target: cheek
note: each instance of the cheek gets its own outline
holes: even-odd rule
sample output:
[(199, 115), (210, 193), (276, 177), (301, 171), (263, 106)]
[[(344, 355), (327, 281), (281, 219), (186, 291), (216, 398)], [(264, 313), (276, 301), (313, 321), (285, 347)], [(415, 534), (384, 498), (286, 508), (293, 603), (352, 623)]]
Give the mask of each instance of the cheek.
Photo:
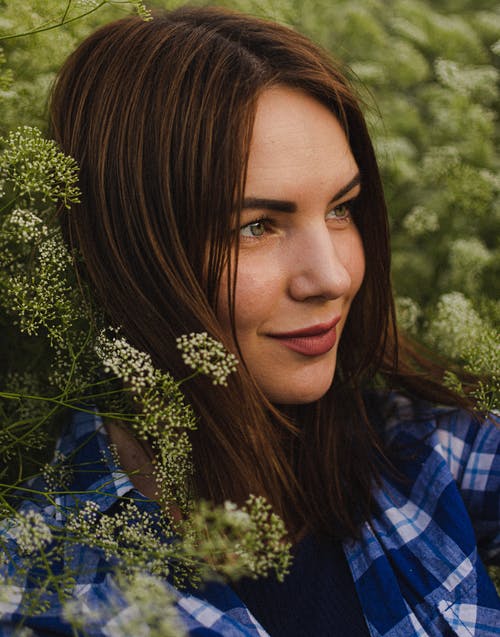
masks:
[(356, 251), (353, 258), (352, 263), (352, 272), (353, 286), (355, 289), (355, 294), (361, 286), (365, 273), (365, 259), (364, 250), (361, 238), (358, 233)]
[[(279, 298), (280, 287), (282, 283), (282, 276), (281, 269), (275, 261), (272, 263), (265, 259), (247, 259), (240, 255), (235, 294), (235, 311), (236, 331), (239, 337), (244, 337), (245, 333), (251, 330), (255, 331), (271, 316), (275, 301)], [(229, 311), (226, 289), (227, 274), (221, 281), (221, 293), (217, 309), (217, 315), (224, 329), (230, 328)]]
[(365, 258), (363, 245), (361, 237), (357, 229), (356, 232), (352, 233), (343, 241), (337, 247), (338, 253), (344, 267), (350, 275), (351, 283), (349, 295), (351, 299), (355, 296), (362, 284), (365, 272)]

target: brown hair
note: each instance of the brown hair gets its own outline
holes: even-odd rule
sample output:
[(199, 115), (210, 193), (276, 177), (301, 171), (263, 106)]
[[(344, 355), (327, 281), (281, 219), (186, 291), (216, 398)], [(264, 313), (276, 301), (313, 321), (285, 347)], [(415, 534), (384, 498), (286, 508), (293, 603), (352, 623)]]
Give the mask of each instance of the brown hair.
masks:
[[(193, 437), (196, 493), (216, 501), (245, 499), (249, 492), (266, 495), (294, 533), (307, 528), (340, 537), (353, 534), (370, 510), (370, 495), (382, 456), (377, 434), (366, 416), (361, 390), (378, 370), (430, 397), (451, 398), (435, 380), (421, 381), (406, 361), (398, 367), (396, 333), (391, 285), (387, 216), (381, 183), (373, 149), (358, 102), (346, 80), (329, 56), (305, 37), (285, 27), (221, 9), (184, 7), (155, 17), (150, 23), (130, 17), (103, 27), (86, 39), (67, 61), (56, 82), (52, 102), (52, 131), (62, 148), (79, 162), (83, 202), (62, 220), (69, 243), (83, 256), (86, 274), (112, 323), (121, 326), (131, 343), (152, 355), (155, 364), (181, 378), (187, 374), (174, 342), (181, 333), (205, 330), (227, 344), (230, 336), (222, 332), (215, 313), (220, 278), (226, 267), (230, 273), (227, 293), (232, 308), (236, 265), (231, 263), (232, 223), (242, 199), (249, 145), (258, 95), (270, 85), (282, 84), (298, 88), (325, 104), (341, 122), (360, 170), (363, 188), (356, 222), (363, 241), (366, 261), (366, 276), (353, 305), (339, 346), (337, 371), (332, 389), (317, 403), (286, 409), (286, 417), (266, 401), (243, 364), (227, 388), (214, 388), (201, 376), (183, 387), (201, 422)], [(430, 369), (424, 358), (420, 367)]]

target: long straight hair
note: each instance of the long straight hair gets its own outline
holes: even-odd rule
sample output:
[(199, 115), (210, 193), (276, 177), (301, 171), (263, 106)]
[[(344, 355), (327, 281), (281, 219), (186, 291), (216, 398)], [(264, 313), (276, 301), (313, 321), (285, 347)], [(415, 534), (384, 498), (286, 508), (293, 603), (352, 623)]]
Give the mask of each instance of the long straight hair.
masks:
[[(195, 471), (193, 487), (198, 495), (219, 502), (228, 499), (241, 502), (250, 492), (266, 496), (294, 534), (310, 530), (336, 537), (352, 536), (370, 514), (371, 494), (384, 454), (378, 435), (365, 413), (362, 390), (378, 371), (423, 395), (452, 399), (436, 380), (415, 375), (410, 348), (403, 364), (397, 362), (398, 342), (390, 280), (388, 224), (383, 192), (373, 148), (357, 99), (343, 73), (324, 51), (294, 30), (224, 9), (183, 7), (145, 22), (131, 17), (104, 26), (85, 40), (66, 62), (57, 79), (52, 96), (51, 131), (63, 149), (79, 162), (82, 203), (61, 219), (68, 242), (83, 257), (82, 275), (89, 280), (110, 321), (121, 328), (133, 345), (151, 354), (156, 365), (180, 378), (187, 374), (174, 343), (179, 334), (205, 330), (229, 346), (232, 337), (222, 331), (215, 312), (218, 294), (227, 294), (234, 326), (234, 294), (237, 266), (232, 257), (233, 228), (241, 206), (251, 136), (258, 96), (270, 86), (285, 85), (301, 90), (324, 104), (341, 123), (360, 171), (362, 186), (356, 221), (364, 246), (367, 273), (351, 308), (339, 346), (337, 371), (330, 391), (317, 403), (280, 410), (267, 401), (243, 363), (226, 388), (216, 388), (200, 376), (182, 387), (201, 421), (192, 439)], [(227, 289), (219, 290), (222, 273), (229, 272)]]

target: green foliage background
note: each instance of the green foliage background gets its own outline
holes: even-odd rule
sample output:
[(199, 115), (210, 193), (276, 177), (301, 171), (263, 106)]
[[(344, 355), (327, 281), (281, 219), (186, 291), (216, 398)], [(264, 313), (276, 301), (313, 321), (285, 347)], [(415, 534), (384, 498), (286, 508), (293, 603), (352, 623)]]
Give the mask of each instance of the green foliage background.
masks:
[[(500, 255), (499, 240), (500, 212), (500, 184), (498, 146), (498, 125), (500, 38), (500, 7), (491, 0), (275, 0), (231, 0), (220, 4), (287, 23), (313, 37), (347, 65), (348, 71), (362, 98), (378, 152), (390, 212), (393, 240), (393, 275), (402, 326), (430, 345), (479, 373), (492, 373), (495, 381), (483, 398), (492, 406), (491, 393), (499, 374), (497, 330), (499, 319)], [(0, 7), (0, 133), (3, 137), (20, 124), (46, 129), (48, 95), (53, 77), (64, 59), (84, 36), (100, 24), (132, 11), (132, 3), (52, 0), (2, 1)], [(18, 337), (10, 316), (2, 316), (1, 341), (5, 374), (10, 360), (29, 355), (34, 345)], [(171, 8), (181, 3), (164, 0), (148, 4), (152, 8)], [(9, 37), (32, 30), (40, 31), (27, 37)], [(64, 27), (51, 28), (66, 20)]]
[[(362, 99), (378, 153), (390, 213), (393, 242), (393, 276), (401, 326), (429, 346), (477, 374), (487, 373), (491, 380), (477, 394), (482, 406), (499, 408), (500, 355), (497, 330), (500, 322), (500, 230), (499, 119), (500, 7), (496, 0), (261, 0), (219, 0), (219, 4), (283, 22), (311, 36), (343, 62)], [(62, 62), (82, 38), (97, 26), (134, 10), (133, 2), (89, 0), (0, 0), (0, 139), (0, 155), (9, 132), (21, 125), (35, 126), (46, 132), (48, 96), (52, 80)], [(42, 338), (22, 334), (14, 316), (2, 305), (4, 278), (0, 277), (0, 389), (12, 390), (7, 383), (13, 372), (38, 371), (30, 393), (43, 395), (43, 363), (46, 347)], [(1, 425), (7, 431), (7, 424), (19, 417), (12, 414), (12, 401), (0, 404)], [(0, 192), (0, 215), (11, 208), (12, 191)], [(159, 0), (145, 4), (151, 8), (173, 8), (182, 2)], [(3, 456), (0, 443), (0, 477), (13, 457)], [(24, 441), (31, 452), (47, 440), (31, 443), (28, 435)], [(451, 373), (446, 380), (459, 388), (458, 381)], [(38, 201), (39, 209), (46, 211), (47, 203)], [(28, 36), (13, 37), (31, 31), (38, 31)]]
[[(499, 255), (500, 198), (498, 106), (499, 102), (500, 8), (495, 0), (223, 0), (220, 4), (284, 22), (308, 34), (346, 64), (364, 102), (380, 160), (391, 219), (393, 239), (393, 278), (399, 301), (401, 325), (447, 355), (469, 365), (474, 371), (498, 374), (498, 346), (494, 339), (499, 317), (500, 260)], [(131, 11), (131, 4), (91, 1), (40, 0), (4, 1), (0, 1), (0, 35), (8, 37), (0, 42), (0, 136), (23, 123), (45, 130), (47, 97), (54, 74), (66, 56), (86, 34), (100, 24)], [(56, 24), (66, 13), (66, 20), (90, 11), (87, 17), (28, 37), (7, 38), (11, 35)], [(172, 8), (181, 2), (158, 0), (147, 5), (152, 8)]]

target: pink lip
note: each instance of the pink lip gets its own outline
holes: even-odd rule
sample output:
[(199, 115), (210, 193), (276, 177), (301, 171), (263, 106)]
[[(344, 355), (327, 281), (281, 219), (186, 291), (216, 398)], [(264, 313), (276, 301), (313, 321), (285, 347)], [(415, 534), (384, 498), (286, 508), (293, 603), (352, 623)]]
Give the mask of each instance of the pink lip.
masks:
[(268, 335), (280, 341), (291, 350), (307, 356), (318, 356), (326, 353), (334, 347), (337, 339), (336, 330), (336, 326), (340, 320), (340, 317), (336, 317), (333, 321), (324, 324), (320, 324), (290, 332), (274, 334)]

